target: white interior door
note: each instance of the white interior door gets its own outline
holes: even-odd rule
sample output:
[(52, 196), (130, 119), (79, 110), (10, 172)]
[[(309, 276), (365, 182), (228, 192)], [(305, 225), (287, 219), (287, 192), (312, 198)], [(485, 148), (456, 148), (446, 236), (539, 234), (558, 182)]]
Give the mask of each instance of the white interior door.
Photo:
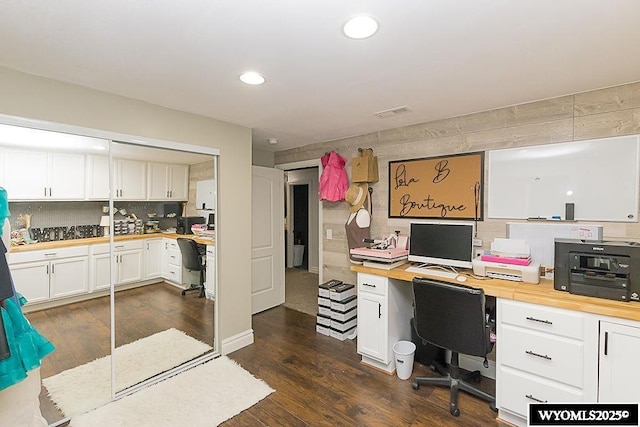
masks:
[(285, 298), (284, 279), (284, 181), (282, 170), (253, 166), (252, 171), (252, 257), (251, 261), (252, 275), (252, 314), (257, 313), (284, 303)]

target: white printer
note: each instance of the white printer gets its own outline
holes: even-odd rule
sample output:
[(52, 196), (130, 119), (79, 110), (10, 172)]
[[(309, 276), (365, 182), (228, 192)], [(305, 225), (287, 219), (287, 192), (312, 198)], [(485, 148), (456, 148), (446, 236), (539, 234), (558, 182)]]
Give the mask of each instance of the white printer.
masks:
[(481, 261), (481, 257), (477, 257), (472, 262), (473, 271), (475, 275), (507, 280), (518, 281), (529, 283), (538, 284), (540, 275), (540, 263), (536, 262), (532, 262), (527, 266), (502, 263), (485, 261)]
[(539, 283), (540, 273), (540, 263), (530, 260), (530, 252), (529, 247), (524, 240), (495, 238), (491, 245), (491, 250), (487, 253), (477, 257), (472, 262), (472, 266), (474, 274), (481, 276), (537, 284)]

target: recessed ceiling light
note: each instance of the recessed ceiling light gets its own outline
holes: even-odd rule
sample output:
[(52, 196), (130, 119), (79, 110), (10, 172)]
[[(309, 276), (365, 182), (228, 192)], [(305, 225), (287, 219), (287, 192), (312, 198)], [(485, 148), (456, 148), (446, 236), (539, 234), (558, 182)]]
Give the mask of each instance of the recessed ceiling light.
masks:
[(275, 145), (279, 142), (277, 138), (268, 138), (267, 140), (269, 144), (274, 145)]
[(239, 77), (241, 81), (247, 84), (254, 85), (259, 85), (264, 83), (266, 78), (257, 72), (249, 71), (241, 74)]
[(346, 36), (353, 39), (364, 39), (370, 37), (377, 32), (379, 25), (378, 20), (369, 15), (358, 15), (349, 19), (343, 26), (343, 31)]

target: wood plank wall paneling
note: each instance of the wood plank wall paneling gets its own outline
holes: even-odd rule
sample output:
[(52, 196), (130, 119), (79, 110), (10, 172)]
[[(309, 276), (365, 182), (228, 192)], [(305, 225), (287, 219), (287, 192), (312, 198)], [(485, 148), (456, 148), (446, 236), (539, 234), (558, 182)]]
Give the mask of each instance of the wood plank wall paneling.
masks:
[[(280, 164), (319, 158), (327, 151), (335, 150), (348, 160), (356, 156), (358, 147), (372, 147), (379, 160), (380, 181), (372, 185), (374, 189), (373, 198), (372, 237), (377, 238), (399, 229), (407, 234), (409, 220), (387, 218), (388, 161), (476, 151), (546, 144), (623, 135), (640, 134), (640, 81), (619, 86), (508, 107), (387, 130), (349, 138), (276, 152), (275, 163)], [(333, 203), (323, 202), (323, 273), (326, 280), (333, 278), (354, 283), (357, 277), (350, 271), (344, 225), (349, 213), (346, 203)], [(493, 238), (506, 236), (506, 221), (486, 219), (487, 208), (485, 203), (485, 221), (478, 223), (478, 236), (483, 242), (483, 248), (488, 249)], [(640, 240), (640, 225), (636, 223), (621, 223), (607, 222), (603, 224), (605, 238)], [(333, 240), (326, 240), (326, 229), (333, 229)], [(350, 160), (346, 167), (350, 176)], [(485, 184), (485, 201), (488, 200)]]

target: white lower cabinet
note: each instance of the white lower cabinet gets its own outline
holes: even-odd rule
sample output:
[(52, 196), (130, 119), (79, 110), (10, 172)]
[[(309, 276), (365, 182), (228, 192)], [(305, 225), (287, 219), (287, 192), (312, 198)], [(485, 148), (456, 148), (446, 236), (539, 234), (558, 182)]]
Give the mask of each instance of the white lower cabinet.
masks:
[[(115, 268), (114, 285), (119, 285), (133, 283), (143, 280), (143, 241), (139, 240), (134, 241), (116, 242), (113, 249), (114, 263)], [(110, 285), (110, 270), (111, 256), (109, 248), (109, 244), (92, 245), (91, 270), (91, 290), (98, 290), (109, 289)]]
[(211, 245), (207, 245), (206, 254), (206, 265), (205, 288), (205, 293), (208, 298), (215, 298), (216, 294), (216, 289), (215, 285), (216, 277), (215, 250), (215, 246)]
[(363, 273), (358, 273), (357, 306), (358, 327), (357, 350), (362, 357), (362, 362), (388, 372), (393, 372), (395, 366), (392, 348), (398, 340), (410, 340), (410, 320), (412, 316), (412, 309), (411, 284), (379, 276)]
[(149, 239), (144, 242), (144, 279), (152, 279), (161, 277), (162, 256), (163, 246), (162, 239), (158, 238), (159, 239)]
[(500, 418), (518, 425), (526, 425), (529, 403), (556, 403), (588, 401), (595, 398), (595, 382), (585, 380), (585, 372), (598, 368), (587, 355), (591, 348), (585, 339), (588, 321), (593, 326), (593, 319), (583, 313), (550, 307), (508, 300), (498, 299), (498, 313), (496, 395), (496, 404), (500, 411)]
[(162, 266), (161, 273), (163, 278), (173, 283), (182, 285), (182, 259), (180, 250), (176, 240), (165, 238), (163, 240), (164, 250), (162, 256)]
[(88, 273), (89, 269), (88, 248), (84, 246), (69, 248), (65, 248), (48, 251), (44, 250), (10, 254), (9, 259), (9, 264), (16, 290), (26, 298), (28, 302), (33, 303), (46, 301), (50, 299), (61, 298), (86, 293), (88, 289)]
[(628, 402), (635, 403), (640, 402), (640, 370), (633, 368), (640, 354), (640, 329), (637, 322), (625, 322), (617, 319), (600, 320), (599, 373), (599, 391), (598, 401), (603, 402)]

